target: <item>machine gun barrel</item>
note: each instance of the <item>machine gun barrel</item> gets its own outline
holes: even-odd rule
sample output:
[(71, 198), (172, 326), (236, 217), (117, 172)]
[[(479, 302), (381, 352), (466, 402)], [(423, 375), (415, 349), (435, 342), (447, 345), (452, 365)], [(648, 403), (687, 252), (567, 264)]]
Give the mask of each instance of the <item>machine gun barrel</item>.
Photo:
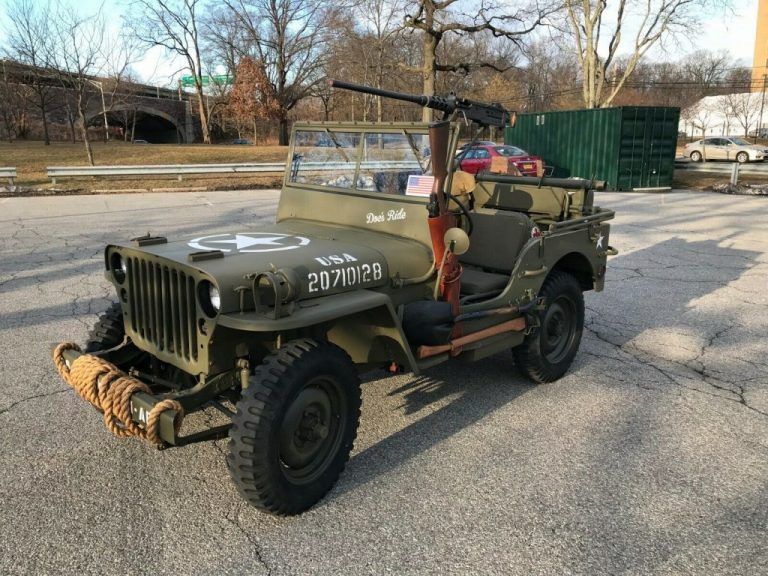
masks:
[(452, 94), (446, 97), (410, 94), (381, 89), (337, 80), (330, 80), (329, 84), (331, 87), (379, 96), (413, 103), (425, 107), (441, 111), (448, 115), (458, 111), (467, 119), (483, 126), (492, 126), (503, 127), (509, 124), (512, 117), (509, 111), (497, 103), (487, 104), (459, 97)]

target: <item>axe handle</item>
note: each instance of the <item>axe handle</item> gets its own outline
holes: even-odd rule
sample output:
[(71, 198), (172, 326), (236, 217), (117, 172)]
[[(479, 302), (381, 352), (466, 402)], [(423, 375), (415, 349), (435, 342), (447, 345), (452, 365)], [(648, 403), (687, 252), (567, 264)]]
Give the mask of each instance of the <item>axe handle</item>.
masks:
[(495, 325), (457, 338), (444, 345), (432, 346), (428, 346), (424, 345), (419, 347), (417, 353), (418, 358), (422, 359), (446, 352), (457, 350), (463, 346), (474, 343), (499, 334), (512, 331), (523, 331), (526, 327), (526, 318), (521, 316), (512, 320)]

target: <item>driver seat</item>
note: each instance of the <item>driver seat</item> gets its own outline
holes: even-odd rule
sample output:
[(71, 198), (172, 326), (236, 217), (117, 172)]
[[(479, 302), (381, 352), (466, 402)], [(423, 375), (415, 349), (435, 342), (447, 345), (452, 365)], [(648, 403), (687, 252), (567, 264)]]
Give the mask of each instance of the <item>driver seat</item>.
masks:
[[(484, 294), (501, 291), (509, 283), (511, 271), (522, 248), (529, 239), (534, 223), (526, 214), (507, 210), (481, 207), (472, 210), (473, 231), (468, 251), (459, 258), (464, 268), (461, 280), (461, 293), (468, 295)], [(477, 193), (477, 186), (474, 176), (466, 172), (455, 171), (451, 184), (451, 195), (468, 208), (470, 207), (470, 193)], [(451, 206), (453, 210), (459, 206)]]

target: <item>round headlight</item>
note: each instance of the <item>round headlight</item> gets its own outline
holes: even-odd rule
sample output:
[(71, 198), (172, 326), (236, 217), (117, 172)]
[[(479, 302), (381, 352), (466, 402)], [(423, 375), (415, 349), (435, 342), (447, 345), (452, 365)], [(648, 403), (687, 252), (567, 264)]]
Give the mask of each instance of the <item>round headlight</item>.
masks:
[(209, 288), (209, 300), (214, 310), (219, 311), (221, 304), (220, 294), (216, 286), (210, 283)]
[(216, 286), (209, 280), (203, 280), (197, 285), (198, 302), (204, 314), (210, 318), (216, 317), (220, 310), (221, 304), (220, 292)]
[(110, 262), (111, 269), (113, 276), (117, 282), (121, 284), (125, 281), (127, 274), (127, 263), (122, 257), (119, 253), (116, 252), (111, 255)]

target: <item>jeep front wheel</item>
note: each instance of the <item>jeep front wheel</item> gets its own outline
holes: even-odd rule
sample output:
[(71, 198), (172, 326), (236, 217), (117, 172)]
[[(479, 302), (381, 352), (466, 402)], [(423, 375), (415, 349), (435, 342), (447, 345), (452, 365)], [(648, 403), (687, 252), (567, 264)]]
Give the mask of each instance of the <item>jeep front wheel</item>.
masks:
[(121, 305), (118, 303), (113, 303), (100, 315), (97, 322), (89, 333), (86, 343), (85, 352), (90, 353), (103, 351), (115, 347), (123, 342), (125, 335), (125, 330)]
[(332, 488), (343, 470), (353, 446), (360, 415), (361, 398), (360, 383), (354, 364), (342, 349), (334, 345), (309, 339), (300, 339), (288, 343), (267, 357), (256, 370), (238, 403), (230, 434), (228, 465), (231, 475), (240, 494), (255, 507), (277, 515), (297, 514), (313, 506)]
[(576, 278), (570, 274), (555, 270), (547, 278), (538, 295), (545, 299), (545, 309), (539, 313), (540, 326), (527, 336), (523, 344), (513, 350), (516, 365), (522, 374), (537, 383), (545, 383), (557, 380), (567, 372), (578, 350), (583, 330), (584, 316), (584, 304), (582, 290)]

